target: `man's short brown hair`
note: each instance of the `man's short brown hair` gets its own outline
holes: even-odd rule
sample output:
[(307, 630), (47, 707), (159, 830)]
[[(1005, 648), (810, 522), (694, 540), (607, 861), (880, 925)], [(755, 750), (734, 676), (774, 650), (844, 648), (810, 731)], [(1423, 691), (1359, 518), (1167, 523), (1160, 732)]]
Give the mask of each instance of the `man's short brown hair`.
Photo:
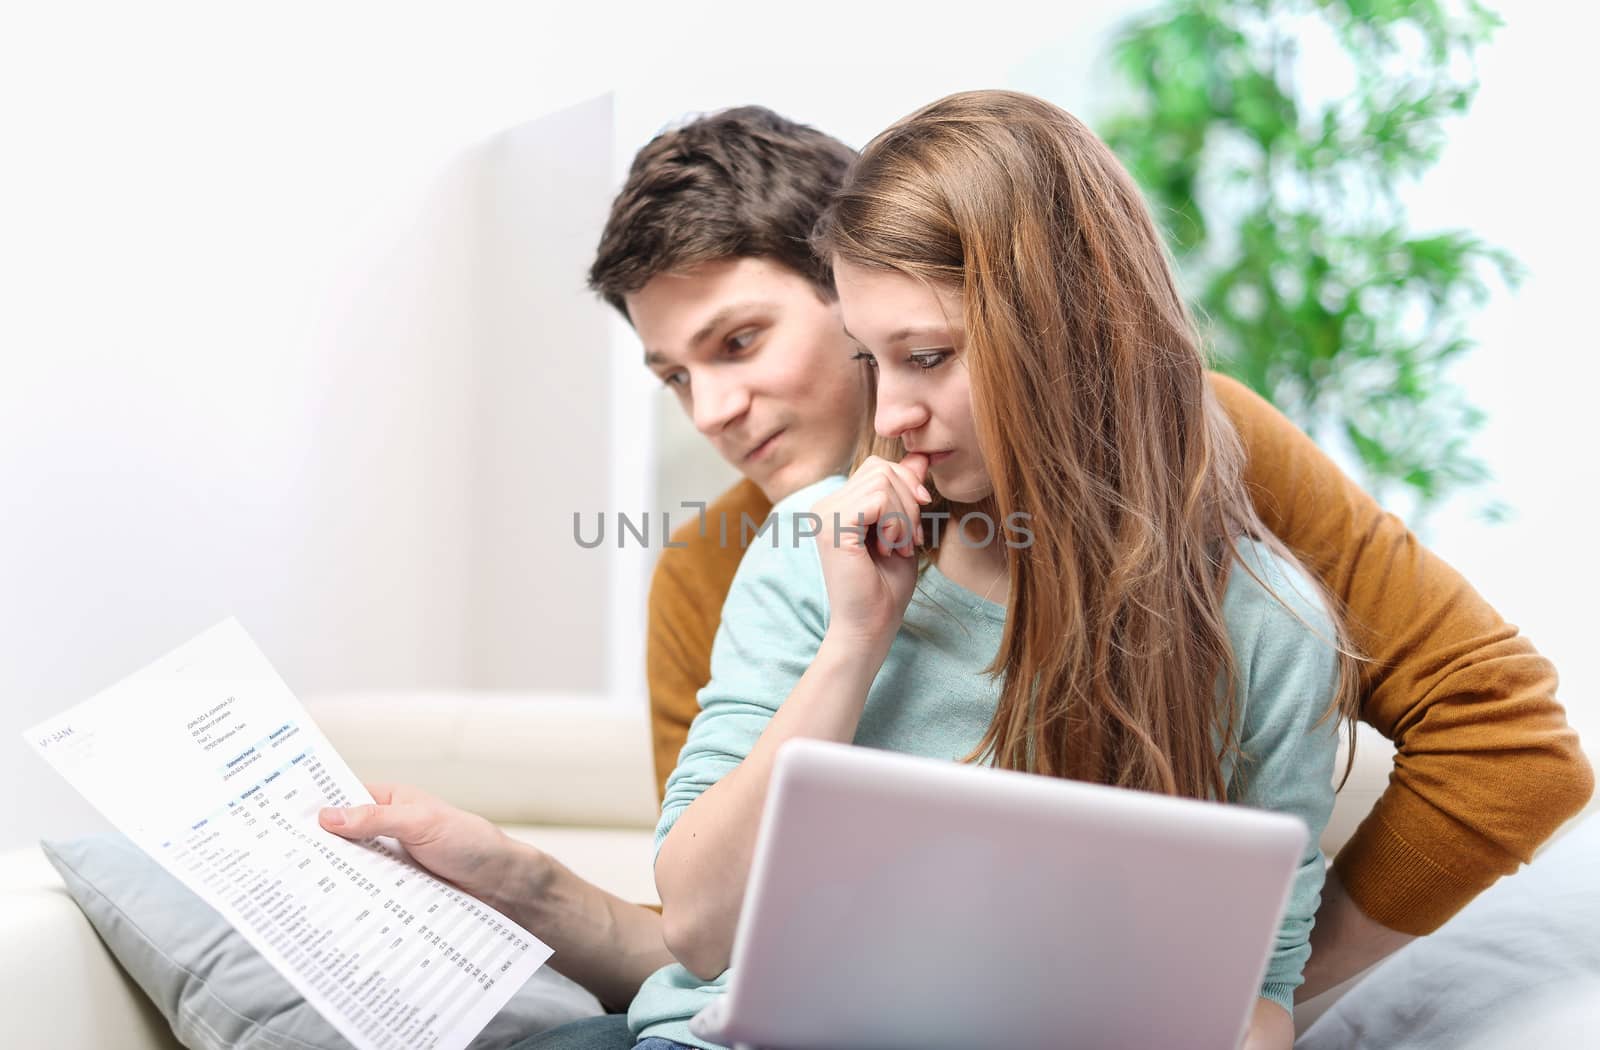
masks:
[(830, 269), (813, 255), (808, 239), (812, 229), (856, 154), (839, 140), (759, 106), (744, 106), (708, 114), (657, 136), (636, 154), (625, 184), (614, 201), (589, 276), (589, 286), (627, 317), (623, 296), (637, 291), (657, 275), (720, 259), (763, 255), (796, 271), (831, 299), (833, 290)]

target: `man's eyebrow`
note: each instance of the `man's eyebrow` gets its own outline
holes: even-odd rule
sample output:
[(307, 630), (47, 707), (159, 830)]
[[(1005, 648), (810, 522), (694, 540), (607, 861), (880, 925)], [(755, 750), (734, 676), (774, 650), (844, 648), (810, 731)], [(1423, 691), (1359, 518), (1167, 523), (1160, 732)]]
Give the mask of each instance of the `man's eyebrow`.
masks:
[[(747, 301), (728, 305), (719, 310), (689, 338), (690, 349), (697, 347), (711, 337), (716, 330), (725, 324), (735, 315), (746, 312), (755, 313), (776, 311), (779, 304), (763, 301)], [(644, 363), (648, 366), (671, 363), (661, 351), (647, 350), (644, 356)]]
[(776, 303), (761, 301), (747, 301), (729, 305), (719, 310), (697, 331), (691, 337), (689, 342), (691, 347), (696, 347), (712, 336), (715, 330), (724, 325), (732, 316), (746, 312), (753, 313), (774, 311), (778, 308)]

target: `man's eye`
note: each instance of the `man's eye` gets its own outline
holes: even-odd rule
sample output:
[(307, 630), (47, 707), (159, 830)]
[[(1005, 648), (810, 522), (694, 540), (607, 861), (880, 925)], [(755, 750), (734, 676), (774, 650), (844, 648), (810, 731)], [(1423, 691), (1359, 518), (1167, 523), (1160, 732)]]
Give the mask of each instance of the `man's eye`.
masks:
[(915, 352), (910, 355), (910, 361), (923, 370), (932, 369), (943, 363), (950, 355), (952, 351), (944, 350)]
[(864, 361), (869, 368), (876, 369), (877, 365), (876, 359), (869, 353), (865, 351), (858, 351), (849, 359), (853, 361)]

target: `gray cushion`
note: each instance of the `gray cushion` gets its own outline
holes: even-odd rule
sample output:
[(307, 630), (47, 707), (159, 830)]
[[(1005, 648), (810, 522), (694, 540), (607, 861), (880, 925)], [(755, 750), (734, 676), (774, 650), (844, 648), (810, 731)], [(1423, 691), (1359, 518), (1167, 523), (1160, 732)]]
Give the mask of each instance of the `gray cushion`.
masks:
[[(167, 1019), (180, 1043), (191, 1048), (245, 1047), (254, 1050), (348, 1050), (351, 1044), (297, 993), (288, 982), (215, 911), (122, 834), (110, 833), (62, 841), (41, 842), (41, 847), (106, 945)], [(509, 1046), (526, 1036), (603, 1012), (596, 998), (546, 965), (536, 972), (470, 1046), (483, 1050)]]
[(1311, 1025), (1296, 1043), (1297, 1050), (1405, 1048), (1456, 1050), (1468, 1047), (1595, 1045), (1587, 1042), (1528, 1042), (1529, 1025), (1538, 1019), (1554, 1023), (1552, 1004), (1580, 1004), (1600, 986), (1600, 818), (1590, 816), (1543, 852), (1523, 871), (1499, 881), (1434, 934), (1414, 941), (1376, 969)]

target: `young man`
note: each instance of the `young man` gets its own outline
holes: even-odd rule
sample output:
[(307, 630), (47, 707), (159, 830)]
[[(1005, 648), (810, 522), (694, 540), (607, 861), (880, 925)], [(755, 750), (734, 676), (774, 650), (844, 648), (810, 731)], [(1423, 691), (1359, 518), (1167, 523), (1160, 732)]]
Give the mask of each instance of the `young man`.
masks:
[[(700, 430), (746, 478), (711, 506), (704, 521), (683, 525), (658, 561), (649, 602), (648, 668), (658, 791), (675, 763), (704, 684), (723, 602), (742, 554), (742, 518), (762, 522), (774, 501), (846, 465), (867, 415), (866, 394), (824, 270), (807, 249), (811, 226), (853, 156), (834, 139), (753, 106), (711, 115), (663, 134), (640, 151), (611, 213), (589, 281), (639, 332), (645, 359)], [(1301, 999), (1353, 975), (1413, 937), (1435, 929), (1501, 875), (1510, 873), (1589, 798), (1594, 778), (1555, 698), (1555, 670), (1453, 571), (1349, 480), (1287, 420), (1244, 387), (1218, 375), (1213, 387), (1248, 448), (1248, 477), (1262, 518), (1344, 602), (1367, 664), (1361, 716), (1398, 746), (1390, 786), (1336, 860), (1324, 891)], [(427, 866), (506, 911), (555, 948), (553, 965), (622, 1009), (646, 976), (674, 960), (664, 947), (658, 915), (586, 884), (550, 857), (503, 839), (491, 824), (398, 787), (329, 829), (350, 835), (394, 834)], [(631, 1046), (631, 1035), (613, 1016), (553, 1033), (533, 1046)]]

